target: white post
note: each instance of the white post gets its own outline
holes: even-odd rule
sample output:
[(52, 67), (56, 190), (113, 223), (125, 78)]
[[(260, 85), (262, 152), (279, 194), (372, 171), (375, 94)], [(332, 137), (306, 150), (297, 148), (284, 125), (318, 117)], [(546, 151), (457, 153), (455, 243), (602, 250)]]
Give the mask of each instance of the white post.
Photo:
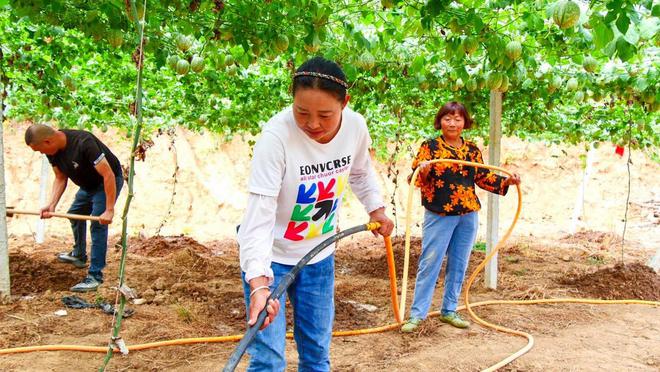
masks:
[[(45, 155), (43, 155), (41, 167), (40, 185), (39, 208), (43, 207), (47, 201), (47, 196), (48, 185), (50, 170), (50, 165), (48, 160)], [(45, 219), (37, 219), (36, 226), (36, 237), (35, 239), (37, 244), (41, 244), (44, 242), (45, 234)]]
[(570, 234), (575, 234), (580, 220), (580, 217), (583, 216), (583, 208), (586, 190), (589, 177), (590, 177), (595, 156), (595, 148), (594, 143), (591, 143), (588, 151), (587, 152), (584, 172), (583, 173), (583, 177), (576, 199), (571, 224), (569, 231)]
[(4, 150), (3, 141), (4, 115), (3, 111), (4, 107), (4, 85), (2, 90), (0, 90), (0, 299), (10, 296), (10, 282), (9, 261), (8, 248), (7, 229), (6, 206), (5, 186), (4, 167)]
[[(489, 153), (488, 162), (490, 165), (499, 166), (500, 162), (501, 128), (502, 106), (502, 92), (490, 91), (490, 112)], [(497, 244), (499, 239), (498, 229), (499, 211), (499, 201), (498, 196), (488, 192), (487, 207), (487, 223), (486, 246), (486, 255), (490, 254)], [(485, 268), (485, 284), (487, 288), (496, 289), (497, 285), (497, 279), (498, 255), (496, 254)]]
[(655, 255), (649, 261), (649, 262), (648, 266), (652, 268), (657, 272), (660, 272), (660, 246), (656, 251)]

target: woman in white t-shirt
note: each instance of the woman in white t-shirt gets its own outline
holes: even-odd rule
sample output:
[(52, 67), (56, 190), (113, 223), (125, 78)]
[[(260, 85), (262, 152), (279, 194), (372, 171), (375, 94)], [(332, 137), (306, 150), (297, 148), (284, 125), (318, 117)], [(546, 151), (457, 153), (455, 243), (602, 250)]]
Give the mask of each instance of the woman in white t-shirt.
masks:
[(285, 346), (286, 323), (284, 306), (287, 295), (293, 308), (294, 335), (299, 355), (299, 370), (330, 371), (329, 351), (334, 313), (334, 245), (329, 246), (306, 265), (279, 301), (266, 302), (271, 291), (304, 255), (335, 232), (341, 202), (348, 185), (366, 209), (371, 221), (381, 222), (381, 226), (377, 233), (388, 236), (393, 228), (393, 223), (384, 213), (384, 204), (368, 152), (371, 141), (364, 117), (347, 107), (349, 99), (346, 77), (338, 64), (316, 56), (302, 65), (293, 76), (293, 104), (271, 118), (265, 125), (255, 146), (248, 186), (248, 206), (239, 230), (240, 259), (249, 324), (254, 325), (260, 311), (267, 305), (268, 316), (262, 329), (248, 349), (250, 356), (249, 371), (282, 371), (286, 369)]

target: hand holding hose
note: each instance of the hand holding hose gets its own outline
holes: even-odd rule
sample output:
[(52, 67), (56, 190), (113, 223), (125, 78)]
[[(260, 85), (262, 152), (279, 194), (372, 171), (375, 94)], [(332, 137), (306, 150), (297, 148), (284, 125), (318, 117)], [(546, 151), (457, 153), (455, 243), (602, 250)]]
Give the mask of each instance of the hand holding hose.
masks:
[[(250, 280), (250, 303), (248, 311), (249, 316), (248, 320), (248, 324), (251, 328), (256, 323), (260, 312), (266, 307), (267, 315), (260, 329), (263, 330), (273, 322), (279, 311), (280, 305), (279, 299), (272, 300), (268, 300), (271, 293), (269, 288), (266, 284), (269, 280), (265, 277), (260, 277)], [(266, 279), (265, 281), (261, 279)]]
[(431, 164), (425, 163), (424, 163), (420, 165), (420, 169), (419, 178), (420, 178), (422, 182), (427, 182), (429, 178), (430, 172), (432, 168)]
[(385, 237), (390, 235), (394, 229), (394, 225), (393, 221), (386, 216), (384, 206), (369, 213), (370, 218), (370, 222), (378, 222), (381, 226), (376, 230), (371, 230), (375, 237), (376, 236), (381, 235)]
[(504, 180), (504, 186), (518, 185), (522, 182), (521, 181), (520, 175), (519, 175), (516, 173), (512, 173), (512, 175), (508, 177)]
[[(419, 173), (417, 179), (419, 181), (423, 183), (428, 182), (429, 177), (431, 169), (432, 169), (430, 164), (426, 162), (421, 162), (423, 163), (419, 165)], [(408, 176), (407, 181), (407, 183), (410, 184), (412, 179), (413, 174), (412, 173)]]

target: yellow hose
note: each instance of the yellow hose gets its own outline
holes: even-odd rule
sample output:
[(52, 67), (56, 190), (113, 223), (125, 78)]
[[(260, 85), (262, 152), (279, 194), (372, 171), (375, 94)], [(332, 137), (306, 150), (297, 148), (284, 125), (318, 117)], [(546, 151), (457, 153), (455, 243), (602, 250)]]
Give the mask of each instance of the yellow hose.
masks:
[[(465, 291), (465, 305), (458, 309), (466, 309), (475, 322), (484, 326), (501, 332), (524, 337), (528, 340), (527, 345), (501, 361), (483, 370), (484, 371), (494, 371), (512, 362), (529, 351), (534, 346), (534, 339), (531, 334), (491, 323), (481, 318), (474, 313), (472, 307), (503, 304), (522, 305), (557, 303), (570, 303), (593, 304), (636, 304), (656, 306), (660, 306), (659, 301), (628, 300), (570, 299), (572, 298), (530, 300), (500, 300), (484, 301), (476, 303), (469, 303), (469, 291), (478, 274), (499, 250), (510, 236), (520, 215), (522, 204), (522, 195), (519, 185), (516, 185), (518, 200), (516, 212), (511, 224), (502, 238), (495, 247), (477, 267), (467, 280)], [(401, 300), (400, 309), (405, 313), (406, 295), (410, 248), (410, 232), (412, 205), (412, 200), (415, 182), (421, 167), (417, 167), (413, 173), (410, 183), (411, 185), (408, 195), (406, 214), (405, 245)], [(433, 159), (422, 164), (430, 164), (439, 162), (471, 166), (499, 171), (511, 176), (510, 172), (503, 168), (495, 166), (452, 159)], [(439, 315), (439, 312), (433, 312), (428, 315)]]
[[(603, 300), (575, 299), (568, 298), (564, 299), (515, 300), (488, 300), (479, 302), (471, 303), (471, 307), (476, 307), (498, 305), (524, 305), (554, 303), (607, 304), (642, 304), (656, 306), (660, 306), (660, 302), (633, 300)], [(242, 333), (237, 335), (221, 336), (177, 339), (133, 345), (127, 347), (129, 351), (137, 351), (151, 349), (158, 347), (207, 343), (238, 342), (243, 336)], [(4, 355), (42, 351), (71, 351), (105, 353), (107, 352), (107, 347), (90, 346), (80, 345), (42, 345), (38, 346), (34, 346), (0, 349), (0, 355)], [(380, 333), (397, 329), (401, 324), (398, 322), (378, 327), (364, 329), (345, 331), (337, 331), (333, 332), (333, 337), (342, 337)], [(440, 315), (439, 310), (428, 314), (430, 316), (436, 316)], [(293, 334), (288, 332), (286, 337), (292, 340)], [(463, 310), (467, 307), (463, 305), (457, 308), (457, 310)], [(116, 348), (114, 352), (120, 352)]]
[(384, 237), (384, 241), (386, 249), (386, 256), (388, 267), (388, 271), (390, 282), (390, 288), (393, 311), (395, 319), (398, 323), (402, 323), (403, 319), (400, 313), (400, 308), (398, 307), (397, 294), (396, 272), (395, 268), (395, 264), (391, 239), (388, 235), (387, 237)]
[[(239, 341), (243, 335), (236, 335), (212, 337), (189, 338), (170, 340), (127, 346), (128, 351), (134, 351), (150, 349), (165, 346), (183, 345), (201, 343), (216, 343), (234, 341)], [(0, 355), (6, 354), (23, 353), (38, 351), (73, 351), (90, 352), (107, 353), (108, 347), (103, 347), (79, 345), (41, 345), (39, 346), (33, 346), (4, 349), (0, 349)], [(116, 348), (114, 352), (120, 352)]]

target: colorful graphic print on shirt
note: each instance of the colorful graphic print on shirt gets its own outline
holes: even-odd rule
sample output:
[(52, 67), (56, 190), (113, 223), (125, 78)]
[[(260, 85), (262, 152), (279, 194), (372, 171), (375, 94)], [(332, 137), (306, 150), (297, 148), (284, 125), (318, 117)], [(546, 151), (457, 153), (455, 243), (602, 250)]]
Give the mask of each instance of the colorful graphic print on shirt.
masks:
[(295, 241), (310, 239), (326, 234), (335, 230), (336, 224), (336, 214), (348, 181), (348, 172), (350, 168), (351, 156), (349, 155), (328, 162), (301, 166), (299, 167), (300, 181), (297, 190), (296, 203), (294, 207), (284, 235), (285, 239)]

